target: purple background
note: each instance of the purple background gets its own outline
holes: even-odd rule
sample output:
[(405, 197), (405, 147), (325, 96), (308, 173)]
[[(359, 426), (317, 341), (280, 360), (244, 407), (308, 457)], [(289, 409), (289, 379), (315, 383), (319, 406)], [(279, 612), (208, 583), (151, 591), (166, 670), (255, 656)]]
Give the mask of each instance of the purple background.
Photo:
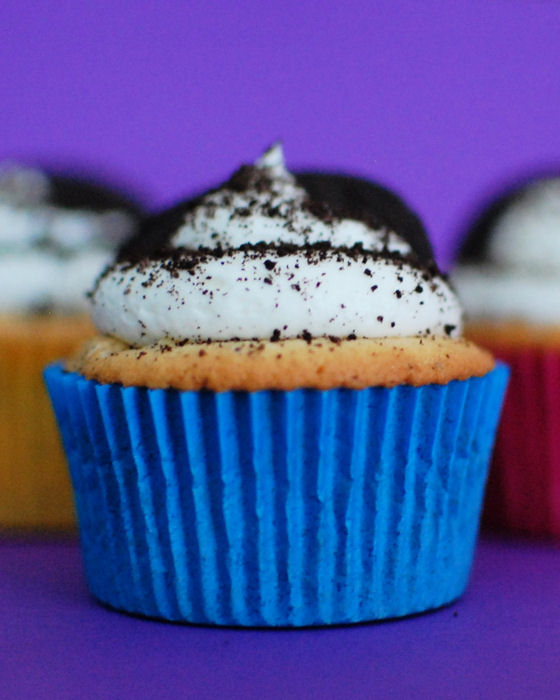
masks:
[(178, 197), (224, 178), (241, 163), (252, 160), (275, 139), (283, 138), (289, 166), (330, 167), (364, 174), (397, 188), (422, 215), (432, 233), (440, 261), (447, 264), (466, 216), (487, 193), (525, 172), (560, 163), (560, 4), (551, 0), (351, 0), (330, 3), (307, 0), (220, 2), (209, 0), (98, 0), (88, 3), (69, 0), (41, 3), (30, 0), (2, 0), (0, 7), (0, 156), (38, 158), (47, 163), (87, 167), (129, 182), (144, 192), (153, 207), (169, 203)]
[(331, 629), (288, 631), (268, 630), (252, 631), (182, 626), (133, 618), (102, 608), (87, 596), (77, 544), (0, 542), (0, 695), (4, 698), (65, 699), (88, 698), (197, 698), (279, 699), (435, 698), (473, 699), (558, 698), (560, 693), (560, 598), (558, 594), (560, 558), (557, 544), (485, 537), (479, 548), (471, 584), (462, 600), (439, 611), (399, 621)]
[[(133, 184), (156, 207), (221, 179), (281, 137), (290, 167), (326, 167), (357, 172), (397, 188), (425, 219), (441, 262), (449, 262), (462, 224), (473, 207), (502, 184), (528, 171), (560, 165), (560, 3), (550, 0), (347, 0), (343, 2), (232, 0), (98, 0), (94, 2), (2, 0), (0, 7), (0, 157), (22, 157), (95, 171)], [(238, 632), (179, 627), (138, 620), (103, 610), (87, 597), (76, 545), (3, 545), (0, 554), (0, 673), (3, 691), (14, 697), (240, 697), (285, 697), (306, 688), (307, 697), (517, 697), (544, 697), (558, 693), (560, 556), (554, 546), (487, 540), (480, 548), (472, 586), (460, 604), (430, 615), (387, 624), (310, 632)]]

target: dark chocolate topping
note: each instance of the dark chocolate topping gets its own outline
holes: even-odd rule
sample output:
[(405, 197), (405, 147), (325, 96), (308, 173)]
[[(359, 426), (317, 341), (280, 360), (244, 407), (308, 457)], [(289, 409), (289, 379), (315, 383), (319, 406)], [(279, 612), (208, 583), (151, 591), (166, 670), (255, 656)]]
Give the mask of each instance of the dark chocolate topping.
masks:
[(121, 210), (136, 216), (143, 215), (142, 206), (134, 198), (114, 187), (78, 177), (55, 174), (49, 175), (50, 189), (49, 202), (56, 207), (71, 209), (84, 209), (97, 212), (113, 210)]
[(145, 218), (141, 224), (136, 234), (123, 244), (118, 252), (117, 262), (128, 262), (133, 264), (143, 260), (153, 258), (157, 259), (173, 253), (173, 248), (168, 244), (171, 238), (183, 224), (186, 215), (198, 205), (203, 195), (195, 197), (182, 201), (172, 207)]
[(326, 204), (331, 216), (337, 218), (346, 218), (362, 221), (374, 229), (385, 228), (393, 231), (409, 243), (419, 259), (425, 262), (433, 261), (433, 251), (425, 230), (418, 216), (393, 192), (377, 183), (365, 179), (337, 173), (302, 172), (295, 174), (298, 184), (304, 187), (312, 201)]

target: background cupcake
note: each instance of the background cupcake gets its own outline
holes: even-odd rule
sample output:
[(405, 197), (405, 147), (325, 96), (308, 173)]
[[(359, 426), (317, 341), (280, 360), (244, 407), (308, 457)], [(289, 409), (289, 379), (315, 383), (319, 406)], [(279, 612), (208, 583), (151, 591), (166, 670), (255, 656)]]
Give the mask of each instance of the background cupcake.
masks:
[(507, 192), (484, 211), (473, 226), (460, 251), (453, 279), (468, 314), (467, 335), (509, 363), (512, 375), (496, 445), (487, 495), (485, 518), (488, 524), (536, 534), (560, 535), (560, 414), (557, 407), (560, 371), (560, 177), (540, 177)]
[(71, 491), (56, 430), (41, 377), (43, 366), (55, 358), (67, 356), (93, 331), (86, 309), (85, 292), (110, 258), (113, 248), (134, 230), (139, 214), (139, 207), (118, 192), (82, 179), (49, 174), (36, 168), (4, 163), (0, 170), (0, 440), (0, 528), (64, 528), (74, 525)]
[(253, 166), (244, 166), (220, 187), (149, 221), (142, 232), (121, 249), (115, 263), (98, 278), (92, 294), (93, 318), (103, 335), (91, 341), (69, 365), (51, 367), (45, 374), (64, 439), (75, 488), (89, 587), (99, 600), (122, 610), (173, 620), (229, 625), (296, 626), (354, 622), (403, 615), (442, 605), (462, 594), (469, 572), (489, 454), (505, 380), (505, 369), (495, 367), (490, 355), (461, 338), (461, 307), (433, 262), (429, 243), (405, 226), (397, 232), (389, 228), (376, 201), (391, 202), (397, 220), (417, 221), (395, 197), (372, 185), (370, 198), (356, 196), (368, 184), (343, 178), (311, 175), (294, 178), (285, 168), (280, 147), (274, 147)]

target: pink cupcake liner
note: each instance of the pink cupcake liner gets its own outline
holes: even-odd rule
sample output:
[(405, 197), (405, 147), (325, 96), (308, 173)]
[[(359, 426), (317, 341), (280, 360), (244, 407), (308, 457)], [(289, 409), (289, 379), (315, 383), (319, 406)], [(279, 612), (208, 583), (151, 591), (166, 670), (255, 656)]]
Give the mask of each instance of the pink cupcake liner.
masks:
[(489, 478), (483, 520), (485, 526), (496, 529), (505, 529), (539, 535), (560, 536), (560, 352), (553, 350), (494, 350), (495, 354), (511, 367), (511, 377), (506, 396)]

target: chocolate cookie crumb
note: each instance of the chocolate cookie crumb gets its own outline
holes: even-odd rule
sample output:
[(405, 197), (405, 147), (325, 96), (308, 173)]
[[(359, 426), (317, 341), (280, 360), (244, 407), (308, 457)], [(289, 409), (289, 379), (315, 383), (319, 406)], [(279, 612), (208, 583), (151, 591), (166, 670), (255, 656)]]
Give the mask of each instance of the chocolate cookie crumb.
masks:
[(313, 338), (311, 334), (305, 328), (302, 332), (301, 336), (304, 341), (308, 344), (312, 343)]

